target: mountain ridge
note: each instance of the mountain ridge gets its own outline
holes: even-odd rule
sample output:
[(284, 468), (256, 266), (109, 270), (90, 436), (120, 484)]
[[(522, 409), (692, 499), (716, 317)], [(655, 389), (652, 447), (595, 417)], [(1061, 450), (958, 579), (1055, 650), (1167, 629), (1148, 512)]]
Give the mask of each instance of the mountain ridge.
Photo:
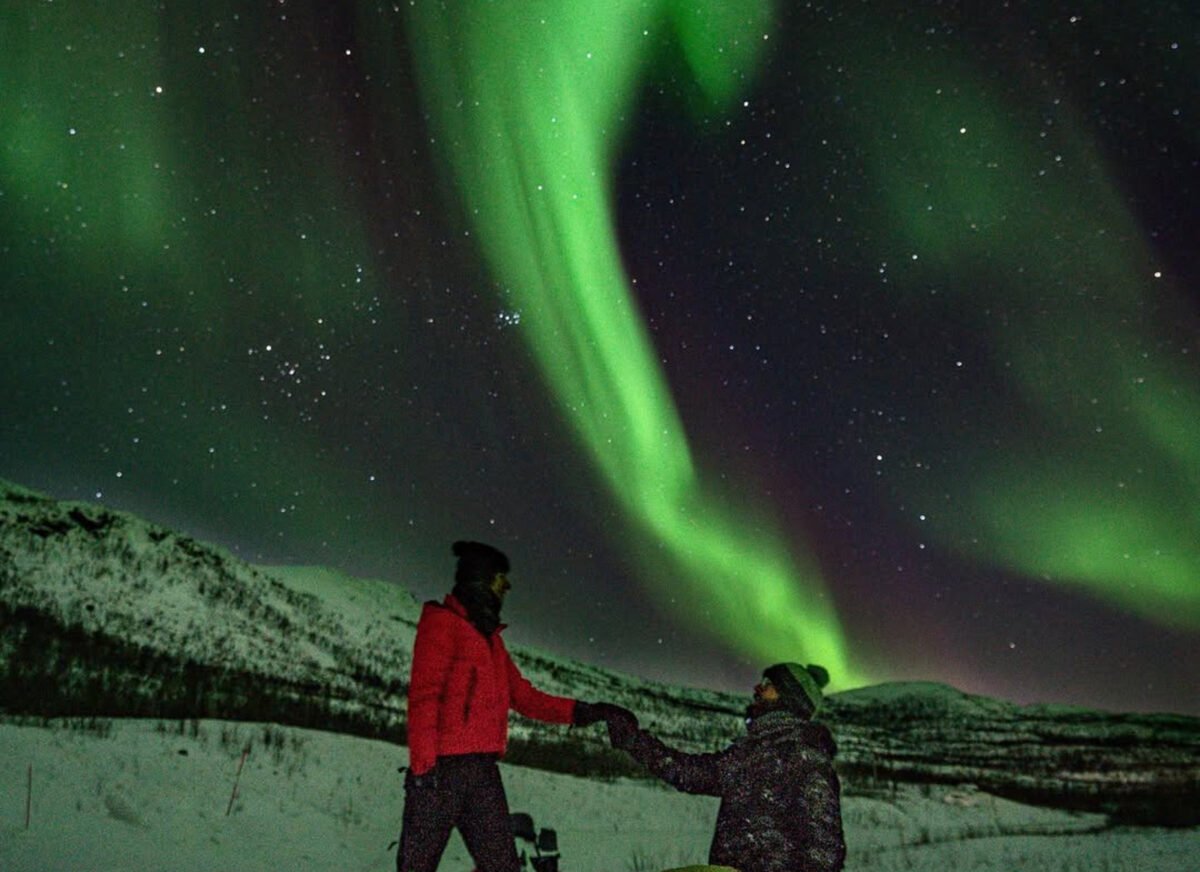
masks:
[[(354, 578), (327, 567), (256, 567), (217, 547), (121, 511), (84, 502), (60, 501), (0, 479), (0, 691), (0, 710), (15, 714), (202, 717), (273, 721), (404, 742), (407, 676), (420, 603), (390, 582)], [(864, 789), (885, 790), (899, 783), (971, 784), (1002, 796), (1061, 807), (1105, 811), (1121, 822), (1189, 825), (1200, 822), (1200, 719), (1174, 714), (1111, 713), (1051, 704), (1020, 705), (963, 692), (937, 682), (898, 682), (829, 695), (825, 718), (838, 738), (842, 777)], [(683, 750), (704, 751), (725, 745), (741, 733), (744, 695), (661, 684), (514, 644), (513, 657), (534, 684), (554, 694), (626, 704), (660, 737)], [(600, 730), (565, 730), (517, 718), (513, 720), (509, 761), (591, 775), (637, 774), (629, 759), (607, 747)]]

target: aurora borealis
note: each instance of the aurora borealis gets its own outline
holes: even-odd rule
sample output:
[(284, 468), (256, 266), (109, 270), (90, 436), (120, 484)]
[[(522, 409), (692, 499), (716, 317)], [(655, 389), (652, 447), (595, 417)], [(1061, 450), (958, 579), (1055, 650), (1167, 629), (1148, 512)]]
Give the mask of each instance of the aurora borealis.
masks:
[[(849, 684), (860, 683), (817, 572), (797, 573), (781, 543), (704, 493), (684, 432), (622, 268), (612, 206), (612, 155), (642, 71), (653, 59), (659, 29), (675, 33), (689, 56), (703, 58), (695, 73), (710, 99), (732, 91), (763, 42), (766, 4), (745, 4), (750, 15), (719, 20), (712, 29), (688, 28), (683, 6), (635, 1), (598, 4), (530, 3), (519, 8), (467, 2), (415, 8), (414, 42), (427, 77), (431, 115), (443, 121), (450, 161), (488, 260), (519, 306), (531, 314), (526, 329), (535, 357), (564, 414), (630, 522), (630, 536), (660, 546), (673, 572), (648, 574), (660, 599), (685, 603), (736, 650), (767, 660), (778, 650), (797, 650), (826, 664)], [(692, 13), (720, 15), (721, 3), (709, 3)]]
[(415, 3), (110, 5), (93, 19), (55, 3), (24, 3), (0, 16), (2, 339), (0, 475), (63, 497), (97, 499), (221, 542), (252, 561), (319, 563), (393, 579), (427, 598), (448, 586), (448, 542), (466, 536), (495, 542), (513, 557), (512, 638), (647, 676), (744, 688), (767, 659), (823, 661), (839, 684), (921, 677), (1007, 698), (1195, 711), (1200, 672), (1200, 354), (1194, 197), (1200, 162), (1194, 104), (1197, 19), (1181, 7), (1081, 13), (1054, 7), (963, 16), (937, 7), (884, 3), (819, 8), (679, 1)]

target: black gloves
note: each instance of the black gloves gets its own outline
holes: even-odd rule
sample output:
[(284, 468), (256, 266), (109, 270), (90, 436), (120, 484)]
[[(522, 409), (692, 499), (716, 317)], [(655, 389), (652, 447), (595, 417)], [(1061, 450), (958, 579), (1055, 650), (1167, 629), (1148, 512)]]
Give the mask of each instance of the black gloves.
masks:
[(416, 775), (410, 768), (406, 771), (404, 788), (406, 792), (427, 790), (436, 790), (437, 786), (437, 767), (435, 763), (435, 766), (421, 775)]
[(614, 748), (627, 749), (632, 744), (638, 733), (639, 725), (637, 718), (631, 711), (621, 706), (606, 702), (592, 703), (577, 701), (573, 717), (573, 726), (587, 726), (602, 720), (606, 722), (610, 743)]
[(606, 719), (610, 741), (612, 747), (626, 750), (638, 733), (639, 725), (637, 718), (630, 710), (617, 706), (611, 706)]
[(637, 731), (637, 719), (630, 710), (608, 702), (590, 703), (577, 700), (572, 720), (573, 726), (588, 726), (602, 720), (607, 723), (611, 739), (614, 722), (620, 723), (622, 727), (630, 731)]
[(590, 703), (577, 699), (572, 716), (572, 726), (589, 726), (599, 721), (604, 719), (602, 703)]

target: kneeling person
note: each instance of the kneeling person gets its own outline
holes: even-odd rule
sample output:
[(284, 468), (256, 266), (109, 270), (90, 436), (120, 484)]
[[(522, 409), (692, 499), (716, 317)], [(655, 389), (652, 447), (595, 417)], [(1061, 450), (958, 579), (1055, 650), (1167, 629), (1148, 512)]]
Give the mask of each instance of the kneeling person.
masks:
[(747, 734), (717, 753), (689, 754), (670, 748), (638, 726), (635, 716), (627, 712), (605, 712), (613, 745), (625, 750), (652, 773), (682, 791), (722, 797), (708, 863), (732, 867), (741, 872), (839, 872), (843, 867), (846, 852), (841, 820), (840, 783), (832, 763), (837, 748), (828, 728), (812, 720), (822, 704), (822, 687), (828, 683), (828, 673), (822, 667), (783, 663), (769, 667), (754, 690), (754, 700), (747, 708)]

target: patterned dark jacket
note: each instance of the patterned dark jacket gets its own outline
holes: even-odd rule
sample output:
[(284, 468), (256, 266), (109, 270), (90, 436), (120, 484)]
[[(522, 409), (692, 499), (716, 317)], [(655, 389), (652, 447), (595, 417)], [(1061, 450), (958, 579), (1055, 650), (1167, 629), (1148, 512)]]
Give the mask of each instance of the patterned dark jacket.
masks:
[(641, 729), (623, 746), (643, 766), (681, 791), (722, 797), (708, 863), (731, 866), (742, 872), (836, 872), (844, 867), (845, 851), (840, 804), (840, 784), (831, 762), (837, 750), (828, 728), (777, 709), (751, 720), (746, 734), (718, 753), (689, 754), (673, 750)]

